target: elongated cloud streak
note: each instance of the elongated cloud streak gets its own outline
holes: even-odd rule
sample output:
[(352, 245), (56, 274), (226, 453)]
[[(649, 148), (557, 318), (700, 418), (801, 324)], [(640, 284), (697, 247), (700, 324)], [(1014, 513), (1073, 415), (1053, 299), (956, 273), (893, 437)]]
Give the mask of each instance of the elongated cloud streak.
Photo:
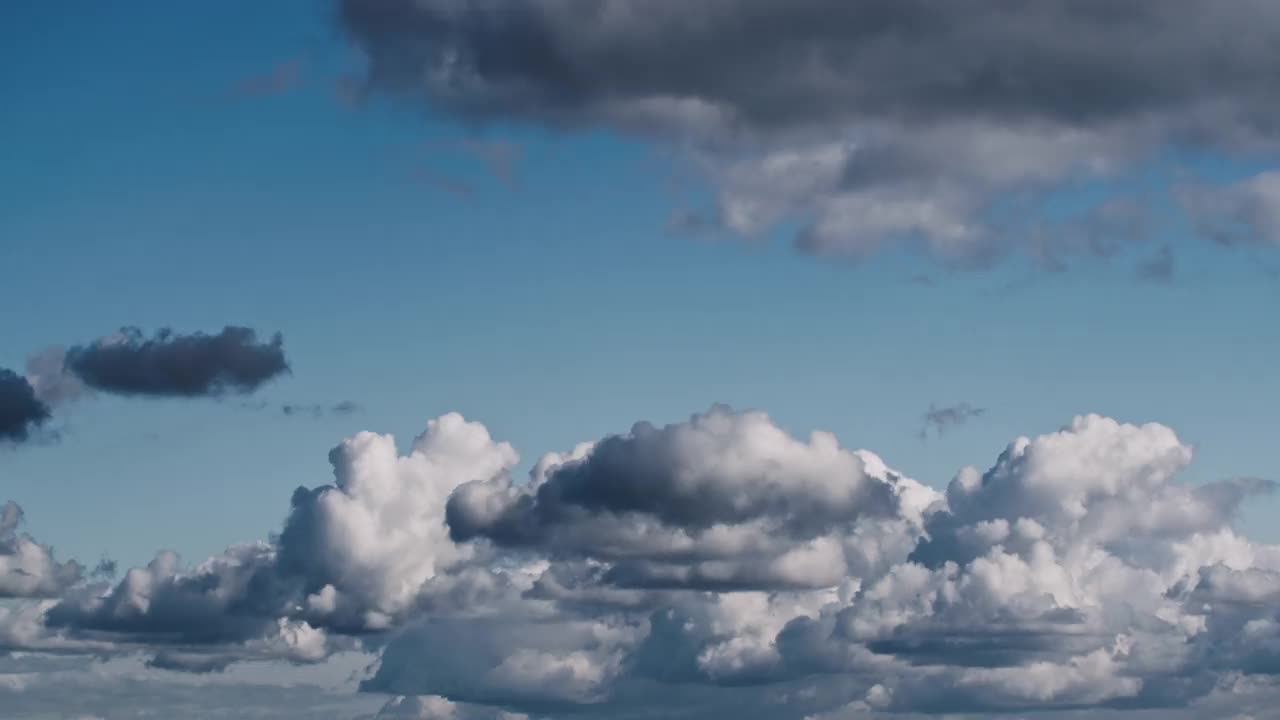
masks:
[(101, 339), (91, 344), (72, 347), (66, 353), (65, 368), (92, 389), (123, 395), (196, 397), (251, 392), (266, 382), (288, 371), (281, 336), (277, 334), (268, 342), (260, 342), (251, 328), (228, 326), (215, 336), (197, 332), (183, 335), (164, 328), (148, 339), (136, 328), (124, 328), (116, 335)]

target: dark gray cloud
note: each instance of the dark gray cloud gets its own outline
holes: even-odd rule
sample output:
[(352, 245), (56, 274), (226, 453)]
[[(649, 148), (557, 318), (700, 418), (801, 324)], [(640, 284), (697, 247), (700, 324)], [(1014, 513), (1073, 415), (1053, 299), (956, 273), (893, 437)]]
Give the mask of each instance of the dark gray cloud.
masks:
[(923, 416), (923, 422), (919, 434), (921, 438), (926, 438), (930, 432), (940, 435), (955, 427), (962, 425), (985, 414), (986, 409), (974, 406), (967, 402), (962, 402), (955, 405), (939, 407), (931, 403), (929, 410)]
[(21, 441), (27, 440), (32, 432), (47, 421), (50, 417), (49, 407), (38, 398), (35, 390), (27, 379), (6, 368), (0, 368), (0, 440)]
[(66, 352), (65, 367), (88, 387), (104, 392), (129, 396), (184, 397), (217, 396), (229, 393), (248, 393), (289, 370), (285, 357), (282, 338), (278, 333), (268, 342), (259, 342), (254, 330), (244, 327), (228, 326), (214, 335), (202, 333), (179, 334), (164, 328), (148, 339), (138, 328), (123, 328), (118, 334), (100, 339), (90, 344), (72, 347)]
[(736, 413), (721, 406), (683, 422), (659, 428), (640, 422), (628, 434), (608, 437), (569, 456), (544, 459), (533, 482), (516, 487), (508, 477), (467, 483), (449, 498), (447, 517), (454, 541), (484, 538), (505, 547), (530, 547), (609, 560), (615, 563), (605, 579), (624, 587), (699, 587), (720, 589), (828, 585), (858, 564), (857, 553), (839, 540), (858, 522), (901, 517), (900, 493), (910, 491), (900, 478), (867, 473), (865, 458), (841, 447), (829, 433), (816, 433), (806, 441), (793, 439), (761, 412)]
[(569, 130), (605, 128), (668, 142), (711, 182), (717, 197), (716, 224), (730, 231), (752, 235), (791, 219), (804, 224), (796, 242), (803, 251), (847, 257), (862, 257), (889, 241), (921, 242), (939, 258), (980, 263), (1014, 246), (1041, 255), (1047, 246), (1060, 263), (1081, 252), (1073, 231), (1026, 221), (1027, 200), (1081, 179), (1115, 176), (1174, 146), (1221, 151), (1280, 150), (1280, 89), (1280, 7), (1265, 1), (1040, 0), (1025, 3), (935, 2), (924, 0), (706, 0), (537, 1), (343, 0), (340, 25), (369, 59), (364, 92), (424, 103), (469, 122), (519, 121)]

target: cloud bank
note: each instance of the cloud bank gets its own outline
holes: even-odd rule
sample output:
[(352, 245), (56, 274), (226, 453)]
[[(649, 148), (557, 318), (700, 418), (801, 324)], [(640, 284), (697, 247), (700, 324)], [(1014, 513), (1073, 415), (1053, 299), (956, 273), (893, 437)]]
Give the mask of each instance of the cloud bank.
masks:
[[(1175, 149), (1274, 154), (1280, 147), (1280, 94), (1273, 80), (1280, 72), (1280, 10), (1273, 3), (1111, 0), (1044, 0), (1030, 3), (928, 2), (921, 0), (712, 0), (705, 2), (622, 0), (593, 4), (562, 0), (509, 3), (496, 0), (343, 0), (340, 25), (366, 57), (365, 92), (423, 104), (468, 123), (515, 121), (573, 131), (603, 128), (658, 141), (710, 182), (715, 207), (679, 217), (698, 219), (694, 225), (752, 236), (786, 223), (800, 225), (794, 244), (805, 253), (856, 258), (904, 241), (949, 261), (972, 265), (1016, 247), (1050, 268), (1082, 255), (1107, 255), (1142, 237), (1139, 203), (1123, 196), (1058, 223), (1031, 211), (1046, 194), (1086, 180), (1115, 178)], [(1277, 202), (1266, 172), (1197, 207), (1214, 206), (1209, 226), (1226, 219), (1267, 243), (1273, 242)]]
[(942, 713), (1100, 712), (1217, 715), (1262, 705), (1280, 693), (1280, 547), (1250, 542), (1230, 526), (1241, 503), (1274, 487), (1269, 481), (1239, 478), (1192, 486), (1176, 478), (1192, 462), (1193, 450), (1168, 427), (1085, 415), (1056, 432), (1014, 439), (986, 470), (964, 467), (941, 493), (902, 475), (869, 450), (849, 450), (828, 432), (794, 437), (764, 413), (717, 406), (684, 422), (633, 429), (540, 458), (526, 480), (515, 481), (516, 450), (455, 413), (437, 417), (403, 453), (390, 435), (360, 432), (332, 449), (333, 482), (295, 491), (281, 532), (188, 567), (167, 551), (113, 584), (68, 575), (0, 613), (0, 646), (10, 650), (146, 657), (151, 668), (206, 673), (247, 661), (321, 662), (337, 653), (362, 649), (379, 657), (361, 689), (394, 695), (378, 717), (584, 718), (846, 718)]

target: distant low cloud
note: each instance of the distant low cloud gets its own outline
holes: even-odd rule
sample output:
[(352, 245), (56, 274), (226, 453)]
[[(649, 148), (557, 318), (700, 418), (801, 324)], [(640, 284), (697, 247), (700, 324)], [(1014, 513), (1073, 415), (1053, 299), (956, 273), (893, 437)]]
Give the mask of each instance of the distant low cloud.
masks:
[(35, 390), (27, 379), (8, 369), (0, 368), (0, 440), (16, 441), (20, 442), (28, 439), (33, 431), (50, 419), (50, 408), (38, 398)]
[(278, 333), (268, 342), (259, 342), (254, 330), (246, 327), (228, 326), (215, 335), (202, 333), (180, 334), (164, 328), (148, 338), (137, 328), (125, 328), (115, 335), (66, 350), (65, 369), (90, 388), (108, 393), (130, 396), (176, 397), (215, 397), (220, 395), (248, 393), (290, 370), (285, 357), (282, 338)]
[(955, 427), (962, 425), (985, 414), (986, 409), (974, 406), (967, 402), (962, 402), (955, 405), (939, 407), (931, 404), (930, 408), (923, 416), (923, 423), (919, 433), (921, 438), (927, 438), (931, 432), (935, 435), (940, 435)]
[[(793, 436), (765, 413), (717, 406), (667, 426), (646, 423), (539, 458), (524, 482), (513, 478), (520, 456), (481, 424), (452, 413), (433, 419), (405, 449), (390, 435), (358, 432), (331, 449), (332, 481), (295, 490), (281, 531), (188, 566), (166, 551), (112, 583), (93, 577), (31, 589), (32, 577), (56, 577), (48, 548), (33, 541), (0, 557), (23, 557), (21, 598), (0, 605), (0, 649), (144, 659), (152, 670), (230, 673), (242, 661), (276, 660), (305, 666), (362, 648), (379, 655), (360, 688), (392, 696), (376, 717), (652, 719), (839, 720), (941, 713), (1172, 718), (1264, 716), (1279, 696), (1280, 547), (1252, 541), (1231, 527), (1241, 507), (1276, 488), (1267, 480), (1245, 477), (1195, 484), (1178, 479), (1192, 461), (1193, 449), (1168, 427), (1083, 414), (1054, 432), (1013, 438), (984, 469), (963, 467), (941, 493), (896, 471), (872, 451), (848, 449), (830, 432)], [(3, 524), (15, 549), (15, 510)]]

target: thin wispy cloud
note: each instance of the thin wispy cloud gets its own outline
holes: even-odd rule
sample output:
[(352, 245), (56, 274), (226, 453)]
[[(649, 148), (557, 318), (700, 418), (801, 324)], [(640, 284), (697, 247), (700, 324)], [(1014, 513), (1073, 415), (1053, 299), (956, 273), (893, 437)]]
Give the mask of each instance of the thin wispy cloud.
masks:
[(297, 416), (315, 418), (319, 418), (330, 415), (344, 416), (362, 412), (361, 406), (353, 401), (342, 401), (331, 405), (315, 404), (282, 404), (280, 410), (286, 416)]
[(986, 412), (986, 408), (976, 407), (966, 401), (950, 406), (939, 406), (932, 404), (922, 417), (922, 425), (918, 435), (922, 439), (927, 439), (931, 433), (935, 436), (940, 436), (950, 430), (963, 425), (975, 419), (983, 416)]

